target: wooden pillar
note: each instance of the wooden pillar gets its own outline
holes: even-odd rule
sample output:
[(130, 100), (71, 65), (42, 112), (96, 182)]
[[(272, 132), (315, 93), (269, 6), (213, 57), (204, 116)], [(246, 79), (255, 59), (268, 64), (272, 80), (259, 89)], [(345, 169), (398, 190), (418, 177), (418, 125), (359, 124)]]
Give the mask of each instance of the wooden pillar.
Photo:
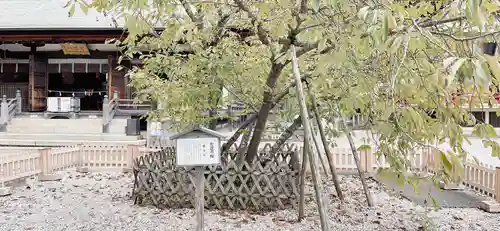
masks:
[(112, 97), (113, 91), (113, 71), (116, 67), (115, 57), (111, 55), (109, 55), (108, 58), (108, 80), (107, 78), (108, 84), (108, 96), (111, 97)]
[(47, 74), (48, 66), (48, 60), (47, 58), (33, 52), (29, 57), (29, 90), (28, 88), (29, 96), (29, 103), (31, 111), (44, 111), (46, 107), (47, 102), (48, 86), (48, 72)]
[(112, 98), (114, 90), (117, 90), (119, 98), (125, 98), (126, 94), (125, 90), (127, 83), (126, 85), (125, 78), (125, 74), (124, 70), (117, 70), (116, 68), (118, 65), (117, 60), (115, 56), (110, 55), (109, 57), (108, 55), (108, 68), (109, 66), (108, 75), (108, 90), (109, 100), (114, 99)]

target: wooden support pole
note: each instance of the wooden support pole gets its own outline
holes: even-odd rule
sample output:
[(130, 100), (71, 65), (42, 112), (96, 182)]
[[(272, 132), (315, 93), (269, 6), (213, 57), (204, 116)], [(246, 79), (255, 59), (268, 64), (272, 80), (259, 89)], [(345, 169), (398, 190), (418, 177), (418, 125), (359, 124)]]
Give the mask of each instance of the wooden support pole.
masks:
[[(314, 145), (308, 145), (308, 153), (310, 166), (312, 174), (312, 178), (315, 189), (318, 209), (322, 231), (326, 231), (330, 230), (329, 226), (325, 207), (325, 203), (323, 199), (323, 187), (321, 182), (320, 175), (319, 171), (316, 165), (316, 156), (312, 153), (320, 153), (316, 150)], [(308, 139), (309, 144), (313, 143), (312, 131), (310, 123), (307, 118), (309, 118), (306, 104), (305, 100), (305, 96), (302, 85), (298, 63), (296, 55), (296, 50), (294, 45), (291, 45), (291, 50), (292, 66), (293, 74), (295, 78), (297, 92), (298, 92), (297, 96), (299, 101), (300, 110), (302, 118), (304, 118), (302, 122), (304, 128), (305, 138)]]
[[(323, 171), (328, 178), (328, 168), (326, 166), (324, 159), (321, 154), (319, 144), (317, 140), (316, 135), (313, 131), (312, 133), (312, 139), (316, 148), (319, 160), (320, 160), (321, 166), (323, 170)], [(311, 127), (314, 127), (314, 125), (311, 125)]]
[(304, 139), (303, 151), (301, 169), (300, 175), (299, 196), (299, 207), (298, 205), (299, 210), (298, 221), (300, 222), (305, 216), (304, 212), (305, 200), (305, 178), (307, 166), (308, 158), (307, 159), (308, 154), (307, 153), (309, 149), (309, 145), (307, 139)]
[(365, 177), (363, 173), (362, 167), (360, 162), (360, 158), (357, 151), (351, 132), (348, 129), (347, 124), (344, 117), (341, 113), (339, 108), (337, 104), (336, 106), (337, 114), (341, 119), (343, 126), (346, 130), (346, 135), (348, 139), (350, 146), (357, 168), (358, 174), (360, 178), (367, 201), (368, 206), (372, 207), (373, 205), (373, 201), (371, 195), (371, 194), (367, 185)]
[(312, 110), (314, 114), (320, 135), (323, 146), (327, 159), (331, 174), (332, 178), (337, 194), (337, 195), (342, 202), (344, 199), (344, 197), (341, 189), (339, 180), (335, 165), (333, 162), (333, 156), (329, 148), (323, 126), (321, 123), (321, 120), (319, 116), (319, 113), (316, 102), (315, 97), (312, 91), (312, 86), (308, 86), (308, 92), (311, 98)]
[(193, 180), (195, 187), (195, 197), (196, 205), (195, 203), (196, 223), (196, 231), (203, 231), (204, 229), (204, 192), (205, 188), (204, 186), (205, 182), (204, 171), (204, 167), (195, 167), (193, 174)]

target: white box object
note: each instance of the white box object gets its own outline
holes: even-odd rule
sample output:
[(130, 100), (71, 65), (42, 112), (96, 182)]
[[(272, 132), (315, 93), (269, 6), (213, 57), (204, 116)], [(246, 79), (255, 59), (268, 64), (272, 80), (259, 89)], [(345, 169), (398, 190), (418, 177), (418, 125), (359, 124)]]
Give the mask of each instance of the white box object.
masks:
[(177, 166), (201, 166), (220, 165), (220, 148), (219, 139), (216, 137), (202, 137), (198, 138), (182, 138), (176, 140), (176, 152)]
[(71, 110), (71, 97), (59, 97), (60, 101), (59, 102), (59, 112), (70, 112)]
[[(50, 112), (78, 112), (80, 107), (80, 99), (78, 98), (66, 97), (48, 97), (47, 100), (47, 111)], [(73, 102), (74, 105), (72, 105), (72, 100)]]
[(50, 112), (58, 112), (59, 110), (58, 100), (57, 98), (59, 97), (48, 97), (47, 100), (47, 111)]

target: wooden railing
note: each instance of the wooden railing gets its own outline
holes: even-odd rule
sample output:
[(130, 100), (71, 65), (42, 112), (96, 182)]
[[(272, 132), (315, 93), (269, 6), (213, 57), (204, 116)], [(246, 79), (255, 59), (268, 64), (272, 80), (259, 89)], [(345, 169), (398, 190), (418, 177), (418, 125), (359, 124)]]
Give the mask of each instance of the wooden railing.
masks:
[(105, 95), (103, 101), (103, 117), (102, 115), (103, 123), (103, 133), (108, 133), (109, 131), (109, 125), (113, 118), (116, 112), (117, 108), (117, 98), (115, 98), (111, 100), (109, 100), (107, 95)]
[(9, 150), (0, 154), (0, 188), (4, 187), (15, 180), (38, 175), (40, 179), (47, 179), (47, 176), (53, 175), (58, 171), (66, 170), (74, 168), (78, 171), (86, 172), (87, 171), (97, 171), (108, 170), (112, 171), (121, 170), (128, 172), (131, 171), (134, 159), (148, 153), (142, 146), (133, 144), (116, 144), (111, 142), (106, 144), (88, 144), (73, 146), (55, 148), (33, 149), (27, 149), (22, 152), (17, 151), (9, 152)]
[[(59, 171), (75, 168), (83, 172), (97, 170), (117, 170), (130, 171), (135, 159), (158, 149), (154, 148), (147, 148), (143, 145), (116, 143), (111, 142), (107, 143), (97, 143), (55, 148), (33, 149), (27, 149), (22, 152), (8, 149), (0, 153), (0, 187), (4, 187), (9, 183), (18, 179), (38, 175), (41, 179), (45, 179)], [(468, 161), (464, 165), (464, 173), (461, 182), (468, 187), (494, 199), (500, 203), (500, 168), (489, 166)], [(339, 148), (329, 147), (332, 153), (331, 157), (339, 173), (355, 173), (357, 169), (352, 151), (347, 148)], [(435, 172), (437, 167), (434, 154), (430, 153), (428, 147), (416, 151), (407, 157), (415, 171), (426, 171)], [(361, 169), (365, 172), (374, 172), (381, 168), (390, 167), (384, 157), (377, 157), (374, 150), (359, 151)], [(284, 150), (299, 152), (300, 156), (303, 148), (303, 142), (291, 142), (285, 144)], [(260, 145), (262, 150), (269, 150), (274, 142), (264, 142)], [(326, 162), (326, 157), (322, 151), (323, 158)], [(237, 145), (231, 148), (236, 149)], [(318, 166), (323, 165), (318, 162)]]
[[(497, 167), (478, 162), (470, 158), (463, 164), (464, 173), (463, 171), (463, 176), (459, 181), (454, 183), (461, 183), (465, 186), (485, 196), (494, 198), (496, 202), (500, 203), (500, 167)], [(429, 155), (426, 161), (426, 167), (427, 171), (433, 173), (439, 170), (440, 167), (437, 165), (438, 161), (436, 161), (437, 156), (434, 152), (433, 154)]]
[(22, 107), (22, 100), (20, 90), (16, 90), (16, 97), (11, 99), (8, 99), (5, 94), (4, 96), (3, 94), (1, 104), (0, 111), (0, 131), (6, 131), (6, 126), (15, 115), (21, 113)]
[(130, 111), (131, 112), (140, 114), (144, 114), (144, 112), (148, 112), (152, 107), (150, 103), (140, 103), (142, 104), (137, 103), (132, 99), (117, 99), (117, 110), (123, 113), (124, 112)]

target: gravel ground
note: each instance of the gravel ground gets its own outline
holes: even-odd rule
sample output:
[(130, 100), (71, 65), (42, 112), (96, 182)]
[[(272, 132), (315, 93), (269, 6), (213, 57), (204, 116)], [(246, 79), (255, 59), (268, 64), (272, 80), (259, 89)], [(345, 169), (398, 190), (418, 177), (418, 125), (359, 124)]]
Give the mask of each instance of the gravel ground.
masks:
[[(67, 171), (62, 181), (41, 183), (34, 180), (28, 180), (28, 186), (16, 188), (12, 196), (0, 197), (0, 231), (34, 230), (47, 231), (66, 231), (79, 230), (98, 231), (119, 230), (128, 231), (139, 230), (143, 231), (168, 230), (177, 231), (194, 229), (194, 214), (192, 209), (163, 210), (134, 206), (129, 198), (132, 187), (132, 176), (119, 173), (101, 173), (81, 174)], [(328, 205), (331, 229), (344, 231), (361, 230), (500, 230), (500, 215), (485, 213), (475, 209), (445, 209), (438, 211), (427, 210), (408, 201), (392, 196), (374, 182), (370, 182), (376, 204), (375, 208), (367, 208), (358, 179), (354, 177), (342, 176), (342, 187), (347, 198), (345, 204), (337, 203), (332, 193), (334, 187), (325, 180), (325, 190), (328, 198), (333, 198)], [(293, 210), (278, 211), (259, 215), (241, 212), (205, 211), (205, 230), (224, 231), (228, 230), (255, 231), (288, 230), (304, 231), (321, 230), (314, 201), (312, 188), (309, 184), (306, 200), (306, 219), (297, 223), (297, 212)]]

